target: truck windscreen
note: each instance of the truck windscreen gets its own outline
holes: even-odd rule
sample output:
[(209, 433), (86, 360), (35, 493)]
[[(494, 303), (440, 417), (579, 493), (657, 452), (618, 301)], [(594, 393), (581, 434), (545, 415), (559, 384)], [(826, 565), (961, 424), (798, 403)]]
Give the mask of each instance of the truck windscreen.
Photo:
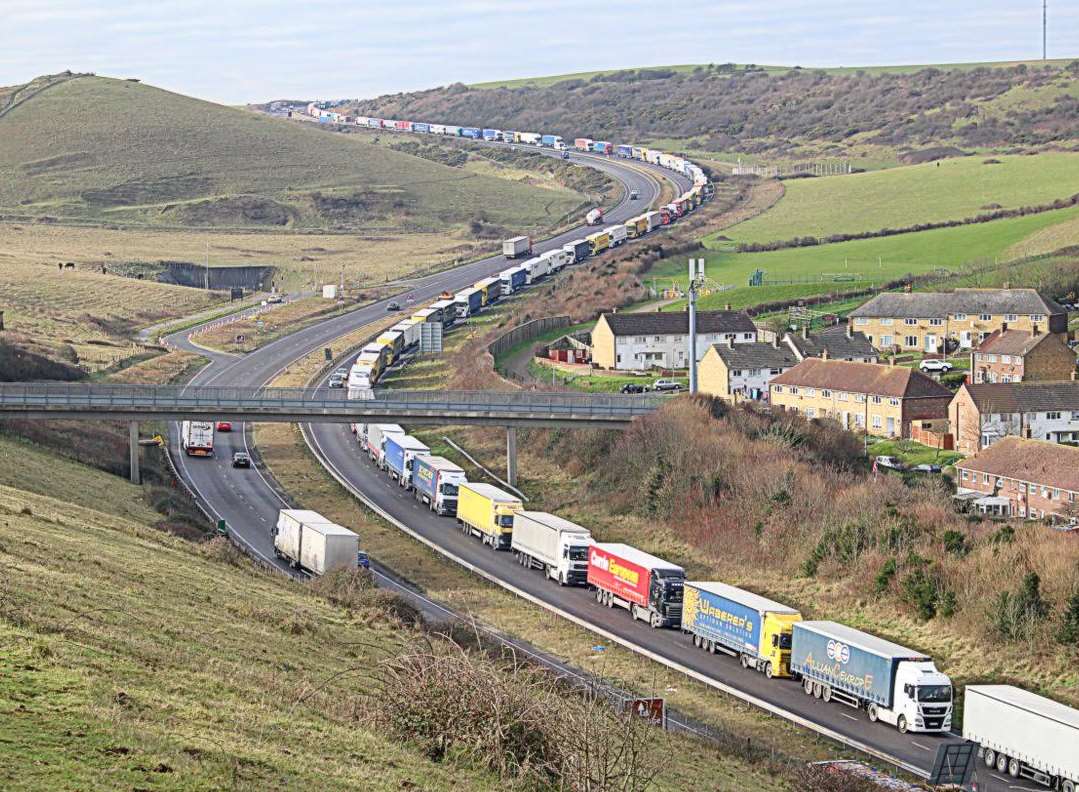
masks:
[(952, 696), (952, 690), (951, 686), (943, 685), (922, 685), (917, 687), (917, 700), (923, 702), (947, 702), (951, 700)]
[(444, 496), (455, 497), (459, 495), (458, 485), (450, 483), (443, 483), (441, 489), (441, 491)]
[(792, 646), (792, 635), (789, 633), (784, 633), (779, 635), (779, 648), (782, 650), (790, 650)]
[(571, 547), (568, 551), (568, 556), (571, 561), (587, 561), (587, 547)]
[(497, 521), (499, 526), (506, 528), (512, 528), (513, 524), (513, 515), (503, 515), (499, 516)]

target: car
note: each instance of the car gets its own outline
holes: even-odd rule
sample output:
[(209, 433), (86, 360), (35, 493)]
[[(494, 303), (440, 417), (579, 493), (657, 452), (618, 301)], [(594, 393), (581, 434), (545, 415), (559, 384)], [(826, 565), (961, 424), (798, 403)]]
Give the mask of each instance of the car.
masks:
[(620, 393), (625, 394), (639, 394), (648, 392), (650, 389), (648, 385), (637, 383), (625, 383), (620, 389)]
[(941, 466), (937, 464), (923, 463), (910, 468), (913, 472), (931, 474), (936, 474), (941, 472)]
[(391, 301), (387, 304), (386, 309), (388, 312), (399, 311), (401, 310), (401, 305), (396, 301)]
[(346, 367), (343, 367), (336, 370), (332, 375), (336, 377), (338, 376), (342, 378), (347, 379), (350, 369)]
[(345, 377), (336, 373), (331, 375), (327, 384), (329, 388), (345, 388), (346, 377)]
[(237, 468), (249, 468), (251, 465), (250, 456), (245, 452), (241, 451), (233, 452), (232, 459), (232, 467)]
[(682, 385), (674, 379), (665, 379), (661, 378), (656, 380), (652, 385), (652, 390), (659, 392), (670, 392), (679, 391), (682, 389)]
[(907, 469), (899, 460), (892, 456), (884, 455), (880, 455), (875, 458), (874, 466), (878, 468), (882, 468), (890, 470), (901, 471)]
[(919, 365), (921, 372), (938, 372), (945, 373), (951, 371), (953, 366), (945, 360), (937, 359), (923, 359)]
[(265, 300), (269, 304), (280, 304), (284, 303), (284, 298), (280, 295), (274, 295)]
[(562, 150), (561, 154), (561, 158), (565, 160), (566, 160), (570, 159), (570, 155), (569, 151), (566, 150)]
[(629, 195), (629, 199), (632, 200), (638, 200), (639, 198), (639, 191), (637, 190), (631, 190)]
[(370, 560), (367, 552), (361, 551), (357, 551), (357, 563), (358, 567), (365, 569), (370, 569)]
[(231, 422), (227, 421), (216, 421), (216, 431), (221, 432), (232, 432), (232, 426)]

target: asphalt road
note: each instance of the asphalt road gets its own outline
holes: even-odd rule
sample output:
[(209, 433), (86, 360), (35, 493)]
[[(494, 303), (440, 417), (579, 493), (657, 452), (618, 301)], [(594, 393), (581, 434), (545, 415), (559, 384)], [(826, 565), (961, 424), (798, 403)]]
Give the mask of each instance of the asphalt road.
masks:
[[(358, 445), (346, 426), (317, 424), (306, 427), (311, 443), (322, 460), (340, 480), (387, 515), (408, 527), (416, 536), (469, 565), (610, 638), (676, 666), (708, 684), (747, 696), (759, 706), (825, 729), (873, 752), (914, 768), (929, 769), (942, 738), (929, 735), (902, 735), (889, 726), (869, 723), (864, 714), (835, 703), (827, 704), (806, 696), (794, 682), (767, 679), (723, 655), (709, 655), (693, 648), (688, 638), (673, 630), (654, 630), (640, 622), (633, 622), (626, 611), (602, 609), (584, 589), (562, 588), (515, 564), (509, 554), (493, 552), (461, 534), (452, 519), (436, 517), (360, 456)], [(233, 450), (250, 450), (248, 436), (238, 424), (233, 434), (217, 434), (215, 459), (186, 458), (179, 450), (174, 426), (170, 438), (179, 469), (210, 513), (227, 521), (233, 535), (266, 564), (282, 567), (274, 558), (270, 530), (286, 498), (258, 469), (235, 470), (229, 465)], [(349, 331), (385, 316), (384, 301), (302, 330), (242, 357), (206, 352), (189, 344), (188, 331), (169, 338), (170, 344), (206, 354), (212, 362), (193, 379), (192, 385), (264, 385), (292, 361)], [(418, 305), (446, 290), (455, 291), (508, 266), (504, 258), (497, 256), (414, 281), (410, 293)], [(606, 170), (640, 194), (639, 202), (623, 201), (606, 215), (612, 223), (639, 213), (658, 193), (657, 183), (619, 162), (576, 155), (572, 158)], [(997, 782), (982, 771), (982, 790), (1036, 789), (1035, 785)], [(535, 246), (540, 253), (583, 235), (579, 228)], [(415, 595), (384, 570), (376, 569), (384, 584)], [(445, 609), (420, 601), (428, 618), (445, 619)], [(671, 177), (669, 172), (653, 169), (660, 175)]]

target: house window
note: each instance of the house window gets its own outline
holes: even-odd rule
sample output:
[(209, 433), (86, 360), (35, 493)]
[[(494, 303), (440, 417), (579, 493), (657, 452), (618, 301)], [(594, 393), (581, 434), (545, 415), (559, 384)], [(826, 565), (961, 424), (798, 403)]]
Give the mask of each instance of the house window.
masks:
[(770, 369), (770, 374), (771, 376), (775, 376), (779, 375), (782, 371), (782, 369)]
[(961, 469), (961, 479), (964, 481), (968, 480), (968, 471), (964, 469)]
[(990, 477), (988, 473), (983, 473), (983, 484), (989, 484), (990, 482)]
[(938, 318), (934, 318), (929, 320), (930, 326), (938, 327), (943, 325), (943, 319)]
[(807, 418), (816, 418), (816, 413), (815, 409), (811, 407), (807, 407), (805, 410), (805, 414)]
[(822, 390), (821, 394), (823, 398), (831, 398), (832, 394), (833, 393), (829, 390)]
[(881, 416), (877, 415), (872, 415), (872, 426), (879, 429), (882, 425)]
[(1045, 320), (1045, 316), (1041, 314), (1032, 314), (1029, 319), (1033, 322), (1040, 322)]
[(1079, 421), (1079, 411), (1072, 411), (1071, 414), (1071, 420), (1074, 421)]
[(954, 316), (954, 320), (960, 321), (965, 320), (967, 319), (967, 315), (963, 313), (956, 313)]
[(1006, 314), (1004, 318), (1006, 322), (1016, 322), (1017, 320), (1017, 315), (1013, 314)]
[(864, 394), (855, 394), (855, 399), (856, 403), (864, 403), (866, 398)]
[(1062, 417), (1060, 412), (1053, 411), (1051, 412), (1046, 412), (1045, 416), (1046, 420), (1058, 420)]
[(620, 363), (622, 362), (620, 353), (617, 355), (616, 356), (616, 363)]
[(911, 326), (915, 326), (919, 323), (917, 319), (909, 318), (906, 319), (905, 320), (905, 324)]
[(988, 362), (993, 363), (997, 362), (997, 355), (995, 354), (990, 354), (987, 356)]
[(753, 333), (743, 333), (743, 339), (746, 340), (752, 340), (753, 338)]
[(883, 326), (891, 326), (893, 322), (894, 321), (890, 318), (882, 318), (879, 323)]
[(888, 403), (892, 406), (899, 406), (899, 399), (897, 398), (890, 398)]
[(1053, 494), (1052, 496), (1054, 500), (1058, 500), (1058, 502), (1061, 498), (1061, 492), (1058, 488), (1053, 490)]
[(743, 375), (743, 371), (741, 370), (732, 370), (731, 375), (735, 377), (739, 377)]
[(653, 341), (658, 343), (659, 342), (661, 341), (661, 336), (654, 336), (653, 339)]
[(1075, 492), (1070, 492), (1069, 495), (1069, 502), (1074, 503), (1076, 502), (1077, 498), (1077, 496)]
[(793, 385), (791, 386), (790, 387), (790, 393), (794, 394), (798, 394), (798, 387)]
[(855, 414), (855, 425), (859, 428), (864, 428), (864, 417), (860, 414)]
[(843, 391), (837, 393), (837, 399), (840, 401), (848, 401), (848, 393)]
[(781, 385), (775, 385), (773, 388), (774, 392), (778, 394), (783, 392), (783, 386)]
[(892, 346), (894, 340), (892, 335), (881, 335), (881, 346), (886, 348)]
[(909, 335), (904, 337), (904, 345), (908, 347), (918, 347), (918, 336), (911, 336)]
[(806, 388), (804, 394), (805, 396), (809, 397), (813, 397), (817, 394), (814, 388)]
[(882, 403), (882, 397), (874, 395), (873, 397), (872, 395), (872, 403), (878, 405)]
[(636, 337), (636, 339), (635, 339), (637, 343), (646, 343), (647, 339), (647, 337), (642, 336), (640, 337)]
[(992, 317), (990, 314), (983, 313), (979, 317), (981, 321), (991, 321)]
[(1050, 491), (1048, 487), (1042, 486), (1041, 493), (1043, 498), (1051, 500)]
[(862, 326), (867, 325), (869, 322), (868, 318), (862, 317), (856, 317), (854, 321), (855, 321), (855, 325)]
[(1001, 477), (997, 477), (996, 480), (995, 486), (998, 488), (1002, 488), (1004, 485), (1004, 479)]
[(1009, 355), (1001, 355), (1000, 361), (1005, 364), (1010, 364), (1011, 362), (1011, 356)]

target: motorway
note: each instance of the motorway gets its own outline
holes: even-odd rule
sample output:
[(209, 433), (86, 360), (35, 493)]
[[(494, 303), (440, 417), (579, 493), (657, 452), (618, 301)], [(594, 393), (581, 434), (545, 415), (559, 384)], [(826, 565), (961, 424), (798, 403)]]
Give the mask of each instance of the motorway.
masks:
[[(704, 654), (677, 631), (655, 630), (640, 622), (633, 622), (625, 611), (603, 609), (585, 589), (562, 588), (517, 565), (508, 554), (493, 552), (461, 534), (452, 519), (436, 517), (361, 457), (354, 437), (344, 425), (317, 424), (303, 427), (309, 443), (334, 476), (379, 512), (415, 536), (477, 572), (598, 633), (678, 669), (711, 686), (733, 693), (767, 710), (833, 736), (922, 775), (929, 770), (942, 737), (900, 733), (887, 725), (870, 723), (863, 712), (807, 697), (796, 682), (767, 679), (744, 669), (730, 656)], [(228, 464), (233, 450), (250, 450), (246, 431), (217, 435), (217, 456), (211, 460), (185, 458), (180, 451), (174, 427), (170, 440), (180, 473), (197, 492), (210, 513), (227, 521), (233, 535), (256, 557), (275, 567), (270, 530), (286, 498), (258, 469), (234, 471)], [(170, 344), (208, 355), (210, 362), (193, 381), (193, 385), (253, 386), (266, 384), (294, 360), (317, 348), (330, 345), (338, 336), (386, 316), (384, 301), (296, 332), (243, 357), (207, 352), (190, 344), (187, 331), (168, 338)], [(414, 281), (409, 294), (419, 305), (444, 290), (455, 291), (508, 266), (502, 257), (496, 256)], [(620, 180), (626, 189), (640, 191), (640, 203), (623, 200), (606, 215), (612, 223), (637, 214), (658, 195), (658, 183), (618, 161), (575, 155), (572, 159), (603, 169)], [(981, 790), (1038, 789), (1033, 785), (988, 779), (982, 770)], [(539, 253), (583, 235), (579, 228), (535, 245)], [(653, 169), (658, 175), (677, 180), (669, 171)], [(435, 616), (438, 607), (424, 610)]]

